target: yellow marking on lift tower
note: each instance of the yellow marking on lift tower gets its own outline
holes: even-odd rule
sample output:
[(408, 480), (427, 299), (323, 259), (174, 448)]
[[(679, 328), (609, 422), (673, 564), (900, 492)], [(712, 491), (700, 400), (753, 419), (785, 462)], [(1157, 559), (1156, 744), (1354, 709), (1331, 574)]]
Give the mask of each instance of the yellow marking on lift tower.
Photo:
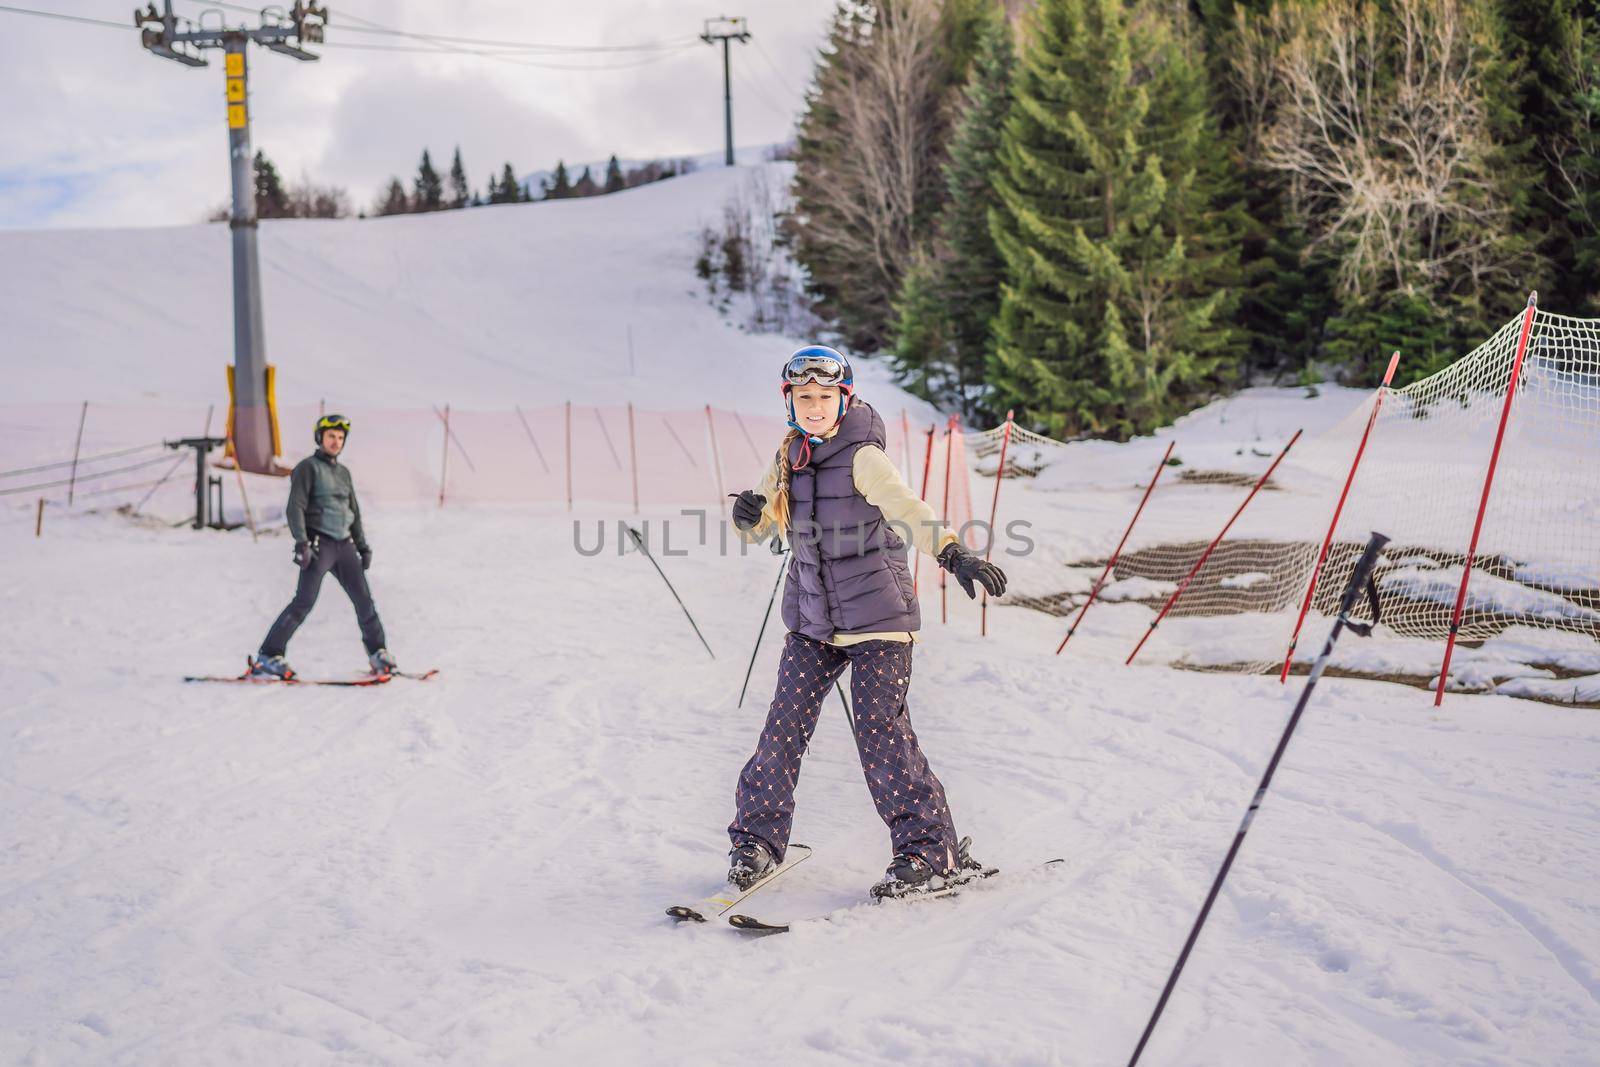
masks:
[(244, 54), (240, 53), (227, 53), (225, 63), (225, 75), (230, 78), (242, 78), (245, 74)]
[(245, 104), (233, 104), (228, 107), (228, 124), (230, 129), (241, 129), (247, 127), (247, 116)]
[(226, 100), (231, 103), (243, 103), (246, 99), (245, 79), (241, 78), (229, 78), (226, 82)]

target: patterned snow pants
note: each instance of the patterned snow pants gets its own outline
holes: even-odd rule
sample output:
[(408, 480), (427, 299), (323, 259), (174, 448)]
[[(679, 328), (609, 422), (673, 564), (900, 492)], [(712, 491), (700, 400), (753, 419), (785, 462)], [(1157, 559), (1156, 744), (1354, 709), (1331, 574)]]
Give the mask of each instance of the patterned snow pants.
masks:
[(728, 831), (735, 847), (753, 838), (765, 843), (781, 863), (788, 843), (801, 762), (825, 701), (847, 665), (851, 668), (851, 699), (857, 747), (866, 781), (878, 814), (889, 828), (894, 853), (920, 856), (941, 874), (953, 868), (957, 841), (944, 790), (923, 755), (910, 723), (906, 703), (912, 663), (912, 644), (875, 640), (850, 646), (832, 646), (791, 631), (785, 642), (774, 698), (756, 750), (740, 774), (736, 790), (737, 814)]

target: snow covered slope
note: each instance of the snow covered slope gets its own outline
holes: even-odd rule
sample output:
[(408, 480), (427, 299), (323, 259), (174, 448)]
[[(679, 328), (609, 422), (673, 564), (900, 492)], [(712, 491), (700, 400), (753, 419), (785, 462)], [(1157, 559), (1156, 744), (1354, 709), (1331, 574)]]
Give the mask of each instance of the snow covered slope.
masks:
[[(491, 207), (429, 215), (360, 220), (268, 220), (260, 228), (268, 360), (278, 367), (278, 397), (283, 404), (327, 402), (336, 409), (443, 405), (501, 409), (567, 400), (695, 408), (705, 403), (745, 410), (771, 407), (775, 368), (799, 339), (743, 334), (711, 307), (692, 269), (700, 228), (720, 221), (727, 201), (757, 167), (710, 169), (601, 198)], [(205, 403), (226, 399), (224, 370), (232, 347), (229, 231), (221, 224), (152, 229), (0, 232), (0, 370), (7, 385), (0, 402)], [(880, 397), (891, 393), (882, 376), (867, 368), (864, 379)], [(769, 164), (780, 178), (788, 164)]]
[[(927, 561), (920, 567), (926, 628), (909, 700), (917, 730), (979, 857), (1017, 875), (945, 901), (871, 906), (864, 891), (890, 858), (837, 704), (827, 705), (801, 781), (795, 837), (818, 851), (751, 911), (802, 920), (791, 935), (751, 941), (725, 927), (674, 928), (661, 912), (720, 881), (735, 778), (754, 741), (775, 673), (778, 637), (769, 629), (743, 709), (735, 701), (777, 566), (765, 552), (723, 554), (677, 512), (648, 514), (661, 560), (717, 655), (707, 658), (654, 571), (605, 525), (605, 552), (580, 555), (614, 512), (517, 506), (428, 507), (377, 500), (367, 510), (376, 597), (403, 665), (442, 667), (437, 680), (353, 691), (183, 685), (182, 674), (236, 672), (293, 586), (287, 536), (201, 533), (84, 508), (49, 508), (37, 539), (31, 509), (0, 507), (0, 1064), (887, 1064), (1104, 1065), (1127, 1057), (1298, 691), (1298, 683), (1122, 666), (1124, 628), (1146, 625), (1147, 606), (1111, 602), (1057, 659), (1062, 620), (994, 603), (981, 639), (976, 608), (952, 589), (947, 625)], [(1495, 696), (1452, 696), (1439, 714), (1415, 688), (1325, 678), (1144, 1062), (1187, 1065), (1592, 1065), (1600, 1036), (1600, 721), (1594, 713)], [(691, 269), (695, 230), (719, 215), (740, 174), (707, 172), (596, 200), (365, 222), (264, 225), (269, 340), (285, 403), (504, 408), (559, 399), (771, 411), (773, 366), (795, 339), (740, 334), (708, 306)], [(0, 365), (13, 403), (166, 402), (202, 412), (219, 395), (229, 333), (225, 229), (0, 234)], [(1114, 545), (1157, 444), (1075, 446), (1051, 483), (1050, 529), (1075, 553)], [(1255, 446), (1344, 417), (1359, 396), (1258, 392), (1193, 415), (1182, 429), (1207, 467), (1253, 466)], [(362, 659), (348, 608), (332, 582), (290, 651), (308, 677), (352, 671)], [(0, 457), (37, 446), (47, 426), (0, 421)], [(868, 368), (873, 398), (900, 399)], [(1054, 855), (1063, 870), (1023, 874)]]
[[(1297, 693), (1267, 680), (1109, 667), (1086, 645), (1056, 659), (1057, 619), (996, 606), (984, 641), (965, 602), (940, 627), (935, 589), (910, 697), (917, 730), (980, 857), (1013, 872), (1058, 855), (1066, 868), (916, 905), (867, 905), (864, 892), (889, 858), (838, 705), (830, 700), (802, 776), (795, 837), (819, 851), (751, 910), (775, 918), (825, 917), (780, 937), (749, 941), (727, 927), (673, 928), (661, 909), (700, 897), (721, 878), (734, 779), (755, 738), (776, 668), (777, 639), (769, 630), (745, 707), (734, 702), (775, 569), (765, 552), (727, 559), (704, 547), (663, 561), (718, 656), (709, 660), (647, 562), (634, 554), (576, 557), (564, 513), (375, 508), (373, 584), (401, 662), (444, 668), (437, 680), (356, 691), (183, 686), (184, 672), (236, 670), (290, 590), (287, 539), (131, 527), (115, 515), (58, 522), (37, 542), (23, 516), (0, 518), (0, 671), (7, 695), (0, 719), (0, 1062), (47, 1064), (700, 1064), (707, 1063), (1084, 1065), (1122, 1062), (1130, 1050)], [(1600, 1045), (1600, 944), (1595, 883), (1600, 871), (1600, 718), (1496, 696), (1453, 698), (1438, 715), (1416, 689), (1327, 678), (1301, 728), (1146, 1061), (1189, 1066), (1591, 1064)], [(311, 676), (354, 670), (361, 656), (349, 610), (332, 583), (291, 653)]]

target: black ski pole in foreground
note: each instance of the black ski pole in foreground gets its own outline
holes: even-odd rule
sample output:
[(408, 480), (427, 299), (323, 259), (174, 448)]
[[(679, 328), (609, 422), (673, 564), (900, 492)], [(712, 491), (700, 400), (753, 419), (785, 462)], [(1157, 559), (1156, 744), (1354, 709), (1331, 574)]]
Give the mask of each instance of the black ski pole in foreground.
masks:
[[(1389, 538), (1374, 531), (1357, 564), (1341, 600), (1338, 616), (1319, 655), (1313, 665), (1305, 687), (1293, 711), (1222, 865), (1174, 966), (1147, 1025), (1129, 1061), (1129, 1067), (1135, 1067), (1152, 1035), (1251, 824), (1264, 799), (1274, 774), (1316, 684), (1322, 674), (1341, 631), (1347, 627), (1362, 637), (1368, 635), (1379, 620), (1379, 607), (1376, 587), (1371, 576), (1379, 554)], [(1364, 587), (1368, 591), (1374, 620), (1369, 624), (1353, 623), (1349, 616)]]
[(836, 689), (840, 697), (845, 713), (853, 734), (855, 733), (855, 723), (851, 709), (842, 687), (842, 682), (836, 680)]
[(737, 706), (741, 708), (746, 695), (753, 669), (778, 591), (782, 584), (788, 565), (786, 550), (780, 549), (777, 553), (780, 557), (780, 566), (755, 644), (749, 662)]
[(685, 615), (694, 631), (711, 658), (715, 659), (715, 655), (694, 620), (691, 614), (660, 566), (648, 550), (639, 532), (630, 526), (624, 526), (628, 533), (640, 550), (652, 564), (664, 581)]

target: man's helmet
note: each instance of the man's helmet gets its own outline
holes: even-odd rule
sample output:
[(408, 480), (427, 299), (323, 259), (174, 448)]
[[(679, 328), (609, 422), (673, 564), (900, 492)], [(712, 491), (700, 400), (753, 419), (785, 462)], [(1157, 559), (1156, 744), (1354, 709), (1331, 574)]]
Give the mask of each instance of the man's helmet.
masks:
[(322, 443), (322, 437), (325, 430), (332, 429), (340, 430), (348, 436), (351, 426), (350, 420), (346, 417), (338, 414), (328, 414), (322, 416), (317, 420), (314, 432), (314, 439), (319, 448)]

